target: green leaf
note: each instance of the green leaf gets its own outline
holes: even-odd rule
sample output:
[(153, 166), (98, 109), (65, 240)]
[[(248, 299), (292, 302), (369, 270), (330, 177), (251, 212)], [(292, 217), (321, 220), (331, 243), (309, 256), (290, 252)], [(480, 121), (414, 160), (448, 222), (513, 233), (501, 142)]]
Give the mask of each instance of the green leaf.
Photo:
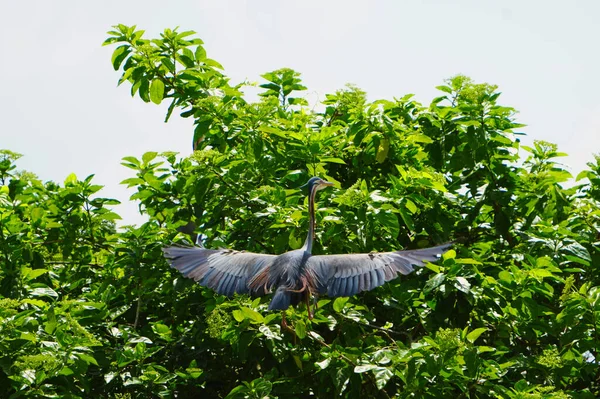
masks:
[(470, 343), (474, 343), (480, 336), (482, 334), (487, 331), (487, 328), (477, 328), (469, 333), (466, 338)]
[(47, 309), (50, 305), (48, 302), (42, 300), (36, 299), (31, 299), (27, 298), (22, 300), (22, 303), (25, 303), (30, 304), (43, 309)]
[(21, 376), (30, 384), (34, 384), (35, 382), (35, 371), (31, 369), (27, 369), (23, 371), (22, 370)]
[(319, 158), (319, 161), (322, 162), (329, 163), (346, 164), (343, 160), (339, 158), (329, 157), (322, 157), (324, 158)]
[(454, 249), (450, 249), (442, 255), (442, 259), (446, 260), (451, 259), (455, 259), (456, 255), (456, 251)]
[(407, 210), (407, 208), (403, 205), (401, 205), (399, 209), (399, 213), (400, 213), (402, 219), (409, 230), (414, 231), (415, 227), (414, 222), (410, 214)]
[(429, 280), (426, 284), (423, 291), (427, 292), (431, 291), (437, 288), (445, 281), (446, 277), (443, 273), (438, 273)]
[(37, 343), (37, 339), (35, 334), (28, 332), (21, 332), (20, 336), (19, 338), (21, 339), (30, 341), (34, 343)]
[(410, 213), (414, 214), (417, 213), (417, 206), (409, 199), (405, 199), (404, 202), (404, 206), (408, 209)]
[(499, 275), (500, 280), (502, 280), (510, 283), (511, 282), (513, 281), (513, 277), (511, 273), (508, 271), (504, 270), (500, 272)]
[(414, 142), (419, 143), (429, 144), (434, 142), (429, 136), (422, 134), (415, 133), (410, 135), (410, 139)]
[(35, 288), (30, 291), (29, 290), (29, 295), (34, 297), (38, 297), (43, 296), (54, 298), (58, 298), (58, 294), (52, 289), (48, 287), (38, 287), (40, 288)]
[(333, 309), (337, 312), (341, 312), (344, 308), (349, 299), (348, 297), (339, 297), (337, 298), (336, 298), (333, 304)]
[(176, 68), (171, 58), (167, 57), (163, 57), (162, 59), (161, 57), (161, 62), (169, 72), (174, 73), (176, 70)]
[(182, 39), (186, 37), (190, 36), (196, 33), (195, 31), (189, 30), (190, 31), (185, 31), (177, 34), (176, 37), (178, 39)]
[(549, 271), (545, 269), (535, 268), (528, 271), (530, 276), (538, 279), (542, 279), (546, 277), (553, 277), (553, 274)]
[(199, 144), (206, 136), (209, 133), (212, 122), (212, 120), (207, 120), (198, 122), (194, 130), (193, 143), (192, 142), (194, 151), (195, 150), (197, 149)]
[(129, 178), (120, 182), (120, 184), (123, 184), (129, 186), (127, 187), (131, 187), (139, 185), (144, 183), (144, 180), (140, 178)]
[(150, 102), (149, 93), (149, 83), (148, 79), (144, 78), (142, 78), (139, 82), (139, 88), (138, 93), (141, 99), (145, 102)]
[(132, 164), (137, 167), (140, 167), (141, 165), (138, 159), (134, 157), (130, 156), (125, 156), (127, 157), (123, 157), (122, 160)]
[(295, 322), (295, 326), (294, 326), (296, 334), (298, 337), (298, 338), (302, 339), (306, 337), (306, 327), (305, 323), (301, 320), (299, 320)]
[(241, 307), (241, 311), (246, 319), (247, 318), (257, 323), (262, 323), (265, 321), (264, 320), (263, 316), (259, 313), (251, 309), (246, 307)]
[(157, 154), (157, 152), (147, 152), (143, 154), (142, 159), (142, 160), (144, 164), (149, 164), (152, 160), (156, 158)]
[(206, 51), (202, 45), (198, 45), (195, 52), (195, 59), (199, 61), (201, 61), (205, 60), (207, 56)]
[(190, 368), (186, 368), (186, 372), (188, 373), (191, 378), (196, 379), (200, 377), (204, 372), (202, 369), (195, 367), (188, 367)]
[(382, 163), (386, 160), (388, 155), (390, 142), (389, 138), (385, 137), (380, 141), (376, 155), (376, 160), (378, 163)]
[(207, 58), (203, 60), (205, 64), (206, 65), (210, 66), (223, 70), (224, 68), (220, 63), (212, 59), (208, 58)]
[(331, 358), (326, 358), (320, 362), (316, 362), (315, 365), (319, 367), (322, 370), (326, 369), (329, 365), (331, 361)]
[[(227, 396), (226, 395), (225, 399), (232, 399), (239, 398), (240, 394), (244, 394), (248, 392), (251, 392), (247, 387), (243, 385), (239, 385), (231, 390)], [(248, 395), (244, 395), (243, 397), (248, 397)]]
[(72, 173), (65, 179), (64, 184), (66, 185), (73, 184), (77, 183), (78, 180), (76, 175), (74, 174), (76, 173)]
[(567, 255), (565, 255), (565, 258), (570, 261), (576, 263), (583, 264), (581, 265), (589, 266), (590, 264), (590, 262), (588, 261), (575, 256)]
[(488, 346), (477, 346), (477, 351), (478, 353), (495, 352), (496, 350), (496, 348)]
[(165, 87), (163, 82), (159, 79), (154, 79), (151, 84), (150, 89), (150, 98), (152, 102), (156, 104), (160, 104), (161, 103), (164, 96), (164, 91)]
[(375, 369), (379, 367), (373, 364), (367, 364), (365, 365), (361, 365), (355, 366), (354, 371), (356, 373), (362, 373), (370, 371)]
[[(377, 202), (388, 202), (391, 200), (390, 199), (382, 195), (380, 190), (376, 190), (371, 192), (369, 196), (372, 201)], [(383, 210), (387, 211), (393, 209), (393, 207), (382, 207), (382, 211)]]
[[(276, 332), (271, 329), (268, 325), (264, 325), (259, 326), (259, 331), (269, 339), (273, 339), (280, 340), (282, 339), (280, 335)], [(265, 322), (268, 322), (267, 318)]]
[(32, 280), (44, 274), (48, 273), (48, 270), (44, 269), (34, 269), (24, 268), (23, 273), (25, 279), (28, 280)]
[(114, 212), (110, 211), (109, 212), (105, 212), (99, 215), (100, 218), (106, 220), (120, 220), (122, 219), (121, 216)]
[(237, 310), (233, 310), (232, 314), (234, 318), (237, 322), (242, 322), (246, 318), (244, 314), (241, 310), (235, 309)]
[(115, 71), (119, 69), (122, 63), (125, 59), (131, 53), (130, 46), (128, 45), (123, 45), (116, 48), (113, 53), (112, 56), (111, 62)]
[(463, 264), (469, 264), (478, 265), (482, 265), (482, 263), (474, 259), (468, 258), (456, 258), (455, 261), (456, 263)]
[(89, 355), (83, 353), (79, 353), (77, 356), (82, 360), (88, 364), (94, 364), (92, 365), (98, 366), (98, 364), (95, 358)]
[(384, 367), (377, 367), (374, 371), (375, 378), (376, 384), (378, 389), (382, 390), (386, 386), (388, 382), (394, 375), (393, 369), (392, 368)]
[(369, 191), (368, 186), (366, 180), (360, 180), (360, 189), (363, 194), (363, 195), (367, 196), (369, 195)]
[(389, 231), (393, 238), (399, 236), (400, 227), (399, 223), (398, 218), (395, 213), (384, 211), (382, 210), (376, 214), (377, 221), (387, 230)]
[(50, 307), (50, 308), (47, 313), (47, 322), (45, 323), (44, 330), (47, 334), (53, 334), (56, 329), (58, 322), (53, 307)]
[(566, 252), (576, 257), (585, 260), (583, 261), (591, 262), (591, 257), (587, 249), (583, 246), (577, 242), (575, 242), (564, 246), (561, 250), (561, 251)]
[(261, 125), (258, 129), (258, 130), (266, 133), (273, 134), (282, 138), (287, 138), (289, 137), (288, 133), (282, 130), (274, 128), (269, 126), (263, 125)]
[(529, 390), (529, 385), (527, 381), (522, 379), (517, 382), (514, 387), (517, 392), (525, 392)]
[(577, 175), (576, 180), (577, 181), (579, 181), (585, 178), (591, 179), (594, 178), (594, 173), (588, 170), (583, 170)]
[(470, 293), (470, 289), (471, 285), (464, 277), (456, 277), (454, 281), (454, 286), (459, 290), (467, 294)]
[(437, 89), (441, 91), (445, 92), (449, 94), (452, 94), (453, 92), (451, 88), (447, 86), (442, 86), (436, 86), (436, 90)]
[(104, 375), (104, 377), (105, 383), (108, 384), (117, 376), (117, 373), (115, 372), (110, 372)]

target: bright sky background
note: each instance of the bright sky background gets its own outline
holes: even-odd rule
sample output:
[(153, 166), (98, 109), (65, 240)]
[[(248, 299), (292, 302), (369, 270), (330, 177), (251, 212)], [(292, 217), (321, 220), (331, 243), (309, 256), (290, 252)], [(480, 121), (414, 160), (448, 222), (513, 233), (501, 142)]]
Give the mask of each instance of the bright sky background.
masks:
[(118, 23), (139, 26), (152, 38), (165, 28), (180, 26), (181, 30), (195, 30), (204, 41), (208, 56), (222, 63), (233, 82), (259, 80), (259, 74), (286, 66), (301, 72), (310, 97), (319, 98), (352, 82), (367, 92), (370, 99), (398, 97), (411, 92), (425, 104), (439, 94), (434, 88), (445, 79), (461, 72), (477, 81), (498, 84), (503, 94), (500, 103), (520, 110), (519, 122), (526, 123), (524, 144), (540, 139), (558, 143), (559, 149), (571, 155), (563, 160), (575, 175), (600, 151), (600, 54), (598, 50), (600, 1), (483, 0), (429, 1), (236, 0), (192, 1), (5, 1), (0, 14), (1, 83), (0, 96), (0, 147), (24, 154), (18, 167), (35, 173), (43, 179), (62, 182), (73, 171), (81, 179), (94, 172), (96, 183), (106, 185), (101, 196), (117, 198), (125, 203), (116, 209), (128, 223), (142, 223), (135, 204), (127, 201), (132, 192), (117, 183), (132, 175), (119, 162), (126, 155), (141, 156), (143, 152), (173, 150), (188, 155), (191, 147), (191, 121), (174, 116), (168, 124), (163, 123), (166, 105), (147, 104), (129, 95), (129, 86), (115, 87), (119, 76), (109, 64), (113, 47), (100, 47), (110, 27)]

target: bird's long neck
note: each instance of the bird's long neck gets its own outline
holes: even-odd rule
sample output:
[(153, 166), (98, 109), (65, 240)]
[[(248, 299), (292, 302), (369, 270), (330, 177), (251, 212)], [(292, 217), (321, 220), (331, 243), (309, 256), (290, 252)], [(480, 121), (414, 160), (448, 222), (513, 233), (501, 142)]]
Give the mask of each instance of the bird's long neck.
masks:
[(303, 248), (306, 252), (311, 253), (314, 238), (315, 222), (315, 211), (314, 206), (315, 196), (317, 191), (317, 187), (313, 186), (309, 195), (309, 228), (306, 240), (304, 244)]

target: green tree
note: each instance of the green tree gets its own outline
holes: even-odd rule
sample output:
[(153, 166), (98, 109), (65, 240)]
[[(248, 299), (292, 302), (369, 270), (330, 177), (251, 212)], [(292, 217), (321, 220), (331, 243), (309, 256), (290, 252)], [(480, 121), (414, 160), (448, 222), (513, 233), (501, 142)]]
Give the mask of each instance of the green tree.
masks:
[[(177, 109), (181, 116), (194, 119), (193, 156), (182, 158), (171, 152), (152, 152), (122, 160), (133, 176), (125, 181), (149, 222), (138, 227), (114, 228), (114, 201), (96, 196), (100, 187), (71, 175), (62, 184), (44, 183), (28, 172), (16, 172), (17, 153), (0, 152), (0, 372), (0, 382), (11, 397), (226, 397), (230, 398), (345, 397), (593, 398), (600, 395), (600, 250), (600, 157), (577, 177), (578, 184), (565, 188), (572, 177), (556, 159), (562, 156), (554, 144), (539, 141), (530, 147), (520, 146), (514, 109), (500, 105), (498, 88), (457, 75), (438, 87), (441, 96), (424, 106), (408, 95), (390, 100), (368, 101), (364, 92), (352, 85), (326, 96), (321, 107), (306, 104), (299, 72), (285, 68), (266, 73), (259, 98), (250, 102), (244, 94), (246, 83), (231, 84), (219, 63), (209, 58), (195, 33), (167, 30), (157, 39), (147, 40), (137, 28), (117, 25), (105, 43), (114, 46), (112, 66), (122, 72), (119, 82), (131, 85), (132, 95), (153, 103), (170, 101), (166, 119)], [(321, 299), (313, 321), (302, 307), (287, 312), (296, 334), (280, 330), (281, 314), (266, 312), (268, 299), (242, 296), (226, 299), (168, 269), (160, 247), (174, 242), (190, 242), (189, 236), (178, 231), (196, 230), (204, 245), (278, 254), (301, 246), (307, 227), (306, 197), (297, 188), (314, 174), (335, 182), (338, 189), (324, 191), (318, 201), (316, 253), (338, 253), (414, 248), (456, 239), (458, 243), (441, 261), (354, 298)]]

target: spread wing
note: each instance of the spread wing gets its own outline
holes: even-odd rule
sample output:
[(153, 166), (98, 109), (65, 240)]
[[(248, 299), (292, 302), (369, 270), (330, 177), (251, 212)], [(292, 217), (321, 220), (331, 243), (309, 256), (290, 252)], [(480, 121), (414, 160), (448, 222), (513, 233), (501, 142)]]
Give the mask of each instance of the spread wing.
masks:
[(414, 270), (413, 266), (423, 266), (426, 261), (432, 262), (449, 249), (452, 243), (422, 249), (380, 253), (313, 256), (309, 258), (307, 266), (318, 282), (317, 287), (319, 294), (326, 294), (330, 297), (344, 297), (351, 296), (363, 291), (369, 291), (395, 278), (400, 274), (407, 275)]
[(276, 257), (276, 255), (260, 254), (223, 249), (217, 250), (194, 247), (187, 248), (183, 247), (166, 247), (163, 251), (172, 268), (179, 270), (185, 277), (194, 279), (201, 285), (212, 289), (222, 295), (231, 296), (235, 293), (241, 294), (246, 293), (254, 295), (261, 295), (265, 293), (260, 290), (251, 290), (248, 283), (261, 271), (268, 267)]

